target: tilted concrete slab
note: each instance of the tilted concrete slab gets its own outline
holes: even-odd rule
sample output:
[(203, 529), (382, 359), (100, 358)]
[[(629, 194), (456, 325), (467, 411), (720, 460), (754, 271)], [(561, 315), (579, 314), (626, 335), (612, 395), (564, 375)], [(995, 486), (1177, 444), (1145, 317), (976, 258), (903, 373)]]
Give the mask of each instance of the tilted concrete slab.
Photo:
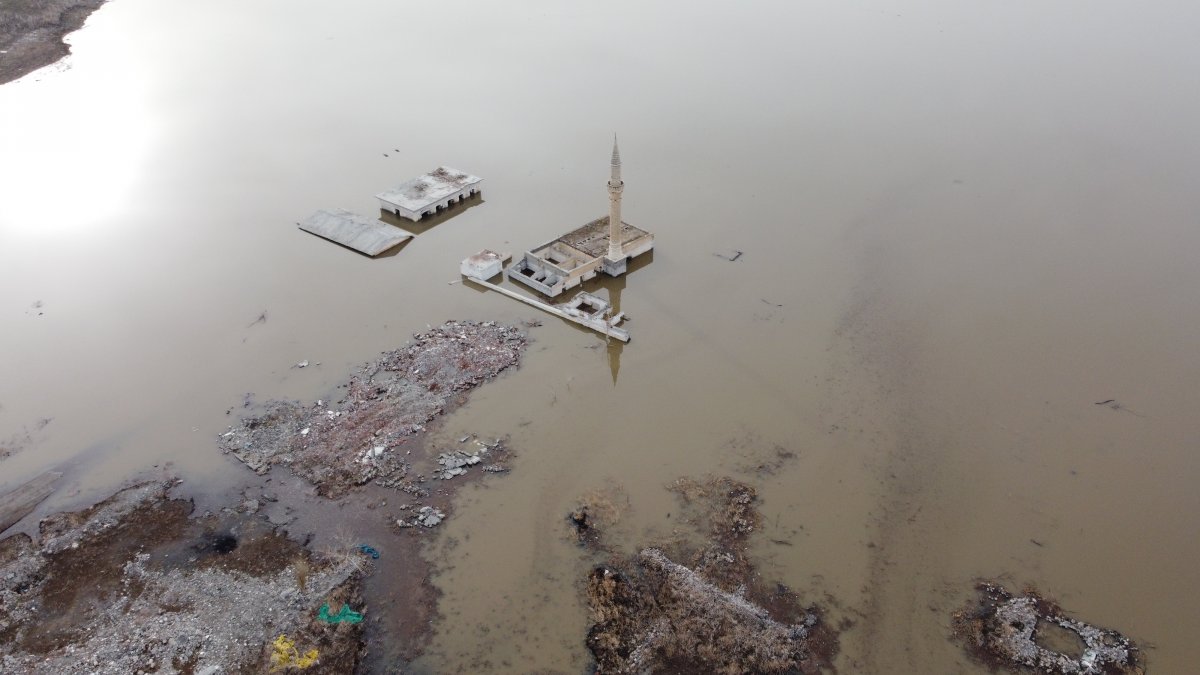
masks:
[(340, 209), (318, 211), (298, 225), (300, 229), (355, 250), (366, 255), (374, 257), (412, 238), (412, 236), (393, 226)]
[(54, 492), (54, 485), (61, 476), (62, 472), (48, 471), (30, 480), (9, 492), (0, 495), (0, 534), (34, 510), (37, 506)]

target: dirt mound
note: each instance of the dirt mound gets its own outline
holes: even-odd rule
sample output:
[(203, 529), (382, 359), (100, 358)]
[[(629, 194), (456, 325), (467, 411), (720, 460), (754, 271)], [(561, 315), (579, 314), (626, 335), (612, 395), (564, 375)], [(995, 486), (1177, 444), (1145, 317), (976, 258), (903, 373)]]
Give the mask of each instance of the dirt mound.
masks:
[[(0, 541), (0, 673), (183, 673), (264, 672), (276, 665), (303, 665), (306, 672), (342, 673), (354, 669), (362, 652), (361, 626), (355, 621), (331, 623), (320, 618), (320, 609), (327, 604), (337, 613), (345, 602), (362, 612), (358, 581), (367, 562), (352, 552), (334, 559), (316, 558), (260, 520), (244, 519), (234, 522), (189, 519), (192, 503), (167, 497), (173, 483), (144, 483), (121, 491), (93, 508), (44, 519), (37, 542), (23, 534)], [(281, 658), (280, 635), (291, 647)]]
[(428, 423), (450, 405), (460, 402), (462, 394), (519, 362), (528, 340), (520, 330), (490, 322), (451, 321), (433, 330), (415, 335), (413, 343), (402, 349), (386, 352), (378, 359), (362, 367), (345, 386), (345, 397), (334, 405), (319, 401), (310, 407), (294, 402), (274, 402), (262, 416), (247, 419), (218, 437), (218, 445), (261, 475), (277, 464), (286, 464), (297, 474), (315, 485), (323, 496), (336, 497), (355, 486), (374, 480), (395, 487), (409, 472), (405, 445), (414, 442)]
[[(634, 556), (596, 567), (587, 578), (587, 595), (592, 624), (586, 641), (600, 673), (668, 672), (759, 673), (816, 672), (829, 664), (837, 649), (836, 633), (822, 623), (819, 609), (802, 607), (799, 598), (784, 586), (765, 587), (745, 554), (748, 539), (761, 518), (755, 507), (756, 495), (751, 487), (728, 478), (713, 478), (703, 481), (682, 479), (671, 487), (682, 497), (693, 515), (691, 521), (703, 528), (707, 545), (694, 551), (678, 540), (669, 544), (676, 559), (691, 559), (691, 567), (673, 561), (661, 547), (646, 547)], [(590, 544), (600, 541), (602, 534), (589, 525), (581, 540)], [(578, 525), (580, 511), (570, 519)]]
[(1018, 671), (1079, 675), (1140, 675), (1144, 672), (1139, 662), (1139, 650), (1130, 640), (1116, 631), (1099, 628), (1066, 616), (1058, 605), (1029, 588), (1021, 596), (1014, 596), (1001, 585), (989, 581), (977, 584), (978, 599), (953, 615), (954, 635), (976, 659), (988, 665)]
[(0, 84), (16, 79), (43, 66), (53, 63), (69, 54), (69, 47), (61, 40), (65, 35), (80, 28), (91, 13), (103, 4), (105, 0), (39, 0), (38, 2), (20, 1), (0, 3), (0, 53), (5, 54), (0, 60)]

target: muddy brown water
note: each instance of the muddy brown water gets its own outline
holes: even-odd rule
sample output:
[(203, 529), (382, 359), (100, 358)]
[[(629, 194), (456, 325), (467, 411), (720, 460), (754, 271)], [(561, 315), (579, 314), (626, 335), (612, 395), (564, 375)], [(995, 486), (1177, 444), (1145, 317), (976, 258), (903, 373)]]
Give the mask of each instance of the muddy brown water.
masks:
[[(25, 450), (3, 461), (0, 483), (10, 485), (54, 466), (66, 470), (65, 486), (37, 514), (98, 500), (139, 470), (176, 470), (203, 509), (217, 506), (249, 473), (214, 449), (213, 438), (238, 414), (244, 396), (322, 398), (359, 363), (450, 317), (520, 321), (532, 310), (456, 283), (458, 260), (483, 247), (517, 252), (604, 213), (609, 138), (619, 132), (625, 164), (624, 217), (658, 236), (654, 259), (623, 278), (589, 286), (619, 298), (634, 340), (622, 348), (545, 316), (521, 369), (481, 388), (434, 433), (446, 445), (468, 432), (511, 437), (515, 471), (466, 489), (431, 550), (443, 612), (417, 672), (579, 672), (587, 663), (581, 584), (588, 560), (566, 537), (563, 519), (581, 494), (616, 482), (631, 499), (619, 536), (628, 548), (671, 529), (672, 496), (661, 486), (678, 476), (720, 471), (756, 481), (767, 530), (752, 550), (763, 571), (854, 620), (838, 660), (846, 672), (979, 672), (948, 639), (950, 617), (979, 575), (1035, 584), (1076, 616), (1147, 642), (1154, 672), (1189, 672), (1200, 657), (1200, 613), (1190, 591), (1200, 585), (1196, 383), (1200, 378), (1200, 250), (1198, 53), (1191, 31), (1200, 13), (1193, 3), (895, 3), (609, 4), (196, 3), (112, 0), (74, 36), (70, 63), (0, 88), (0, 439), (19, 435), (52, 417)], [(484, 200), (427, 229), (395, 255), (372, 261), (297, 230), (294, 223), (320, 207), (378, 214), (373, 193), (443, 163), (485, 177)], [(778, 446), (797, 455), (769, 471)]]

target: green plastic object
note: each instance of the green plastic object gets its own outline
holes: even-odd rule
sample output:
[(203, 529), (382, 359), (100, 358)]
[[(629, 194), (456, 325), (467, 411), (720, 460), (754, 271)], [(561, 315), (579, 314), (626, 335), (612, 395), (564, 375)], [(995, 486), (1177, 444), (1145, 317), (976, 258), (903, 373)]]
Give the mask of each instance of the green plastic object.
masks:
[(354, 624), (360, 623), (363, 619), (363, 615), (352, 610), (347, 603), (343, 603), (338, 613), (331, 615), (329, 605), (330, 604), (326, 603), (320, 608), (318, 618), (330, 624), (335, 624), (344, 622)]

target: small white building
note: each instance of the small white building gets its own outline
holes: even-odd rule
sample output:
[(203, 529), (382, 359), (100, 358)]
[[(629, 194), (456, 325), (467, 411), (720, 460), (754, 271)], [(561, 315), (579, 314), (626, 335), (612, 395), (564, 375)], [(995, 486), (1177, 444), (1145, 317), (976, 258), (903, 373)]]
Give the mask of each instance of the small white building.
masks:
[(463, 276), (486, 280), (501, 274), (505, 260), (511, 259), (511, 253), (499, 253), (486, 249), (463, 260), (460, 265), (460, 271)]
[(381, 209), (413, 221), (441, 212), (455, 203), (461, 202), (481, 192), (482, 179), (458, 170), (443, 166), (428, 173), (410, 180), (393, 189), (377, 194)]

